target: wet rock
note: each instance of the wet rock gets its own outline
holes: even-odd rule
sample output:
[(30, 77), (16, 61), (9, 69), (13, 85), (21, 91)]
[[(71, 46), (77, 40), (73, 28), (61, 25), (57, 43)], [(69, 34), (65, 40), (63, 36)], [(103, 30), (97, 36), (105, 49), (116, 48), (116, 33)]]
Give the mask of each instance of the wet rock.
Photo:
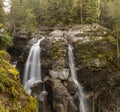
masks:
[(57, 37), (63, 37), (63, 31), (57, 30), (55, 30), (49, 34), (50, 36)]
[(46, 101), (47, 103), (47, 98), (48, 92), (43, 89), (45, 89), (44, 84), (44, 82), (40, 80), (35, 81), (33, 84), (32, 84), (30, 88), (31, 90), (31, 94), (35, 99), (36, 97), (36, 99), (38, 103), (38, 107), (40, 112), (47, 111), (47, 107), (48, 109), (47, 105)]
[(55, 102), (54, 106), (54, 110), (55, 108), (56, 112), (67, 112), (67, 111), (64, 105), (60, 103), (61, 104), (56, 104)]
[[(105, 112), (109, 112), (113, 110), (117, 107), (118, 109), (118, 105), (114, 106), (113, 107), (114, 103), (118, 104), (118, 97), (117, 100), (114, 96), (118, 95), (118, 91), (117, 87), (119, 86), (114, 86), (114, 90), (112, 84), (118, 82), (113, 78), (111, 81), (111, 77), (113, 77), (120, 78), (115, 74), (118, 74), (119, 68), (119, 66), (116, 70), (116, 67), (114, 66), (118, 66), (118, 65), (115, 60), (116, 60), (116, 55), (115, 46), (109, 40), (110, 35), (108, 35), (108, 31), (106, 34), (106, 30), (100, 29), (99, 30), (99, 26), (91, 26), (92, 28), (88, 27), (86, 32), (84, 28), (85, 35), (89, 35), (88, 36), (89, 41), (85, 41), (84, 43), (84, 39), (87, 37), (85, 36), (84, 35), (81, 39), (81, 35), (77, 35), (77, 37), (75, 37), (75, 39), (70, 38), (72, 44), (74, 49), (73, 48), (75, 58), (75, 62), (77, 69), (78, 78), (80, 82), (84, 85), (84, 89), (87, 94), (87, 96), (91, 98), (91, 99), (94, 98), (95, 107), (96, 111), (98, 111), (98, 107), (101, 111)], [(111, 102), (107, 99), (109, 99), (110, 96), (113, 102)], [(115, 91), (116, 89), (117, 89), (117, 91)], [(104, 105), (103, 103), (104, 101)]]
[(54, 93), (53, 93), (56, 97), (56, 95), (61, 96), (68, 96), (69, 95), (65, 87), (63, 86), (59, 87), (54, 88)]
[(5, 31), (4, 28), (0, 28), (0, 37), (2, 32), (3, 33)]
[(59, 70), (51, 70), (49, 71), (49, 75), (53, 78), (59, 79), (62, 80), (67, 80), (69, 77), (69, 70), (67, 69), (61, 69)]
[[(42, 60), (42, 67), (47, 70), (49, 69), (47, 68), (51, 69), (55, 69), (53, 70), (57, 69), (57, 70), (61, 69), (66, 68), (67, 60), (66, 60), (67, 58), (66, 51), (67, 53), (66, 48), (67, 44), (67, 40), (65, 38), (61, 37), (46, 37), (46, 39), (41, 43), (42, 53), (41, 58), (42, 56), (41, 62)], [(47, 71), (48, 75), (49, 74), (48, 72), (50, 71)]]
[(77, 93), (78, 89), (77, 85), (75, 84), (72, 78), (71, 78), (67, 81), (66, 86), (66, 87), (68, 91), (71, 95), (75, 95)]
[(35, 97), (35, 98), (40, 95), (40, 94), (43, 90), (44, 86), (44, 82), (40, 80), (34, 82), (33, 83), (30, 87), (31, 91), (31, 95)]
[(53, 83), (49, 86), (53, 86), (50, 88), (52, 88), (53, 96), (52, 94), (53, 100), (52, 98), (53, 102), (53, 109), (57, 112), (67, 112), (72, 111), (73, 112), (77, 112), (77, 108), (78, 109), (76, 106), (72, 97), (68, 92), (66, 88), (62, 82), (61, 84), (61, 81), (57, 79), (53, 79), (51, 80), (52, 82)]
[(70, 29), (72, 30), (66, 31), (65, 30), (64, 35), (68, 37), (75, 37), (75, 36), (84, 34), (85, 33), (81, 30), (74, 30)]

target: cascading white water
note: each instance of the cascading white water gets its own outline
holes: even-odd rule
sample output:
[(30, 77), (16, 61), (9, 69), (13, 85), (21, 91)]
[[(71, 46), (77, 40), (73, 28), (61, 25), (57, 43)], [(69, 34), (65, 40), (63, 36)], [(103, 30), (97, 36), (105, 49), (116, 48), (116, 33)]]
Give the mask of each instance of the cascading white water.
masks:
[(45, 38), (43, 37), (39, 40), (38, 41), (38, 42), (34, 44), (31, 48), (26, 62), (24, 72), (23, 83), (24, 87), (29, 94), (31, 93), (30, 86), (34, 83), (40, 80), (42, 80), (41, 73), (41, 65), (40, 61), (41, 63), (40, 56), (41, 50), (40, 46), (40, 42)]
[(68, 52), (69, 64), (71, 72), (71, 75), (73, 80), (78, 87), (79, 97), (80, 105), (79, 103), (79, 108), (80, 112), (90, 112), (90, 110), (88, 108), (87, 102), (86, 101), (87, 99), (85, 94), (83, 90), (83, 88), (78, 81), (76, 72), (74, 62), (73, 50), (71, 49), (73, 49), (71, 45), (69, 43), (68, 46)]

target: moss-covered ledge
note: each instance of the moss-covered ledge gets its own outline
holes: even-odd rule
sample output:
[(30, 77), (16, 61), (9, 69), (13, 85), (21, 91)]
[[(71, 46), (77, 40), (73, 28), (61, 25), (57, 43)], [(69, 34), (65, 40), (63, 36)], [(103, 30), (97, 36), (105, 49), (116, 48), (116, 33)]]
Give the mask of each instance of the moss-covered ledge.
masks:
[(23, 87), (20, 82), (18, 78), (18, 71), (9, 63), (10, 59), (10, 58), (9, 54), (4, 51), (0, 51), (0, 112), (38, 112), (38, 109), (36, 100), (32, 97), (27, 94), (23, 88)]

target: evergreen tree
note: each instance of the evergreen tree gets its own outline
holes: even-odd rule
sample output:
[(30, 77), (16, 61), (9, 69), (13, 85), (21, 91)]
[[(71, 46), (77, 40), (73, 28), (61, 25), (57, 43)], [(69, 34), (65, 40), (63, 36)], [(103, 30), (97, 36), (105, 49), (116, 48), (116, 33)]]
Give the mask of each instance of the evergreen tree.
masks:
[(74, 11), (73, 16), (73, 17), (75, 21), (75, 22), (79, 23), (83, 23), (83, 4), (84, 0), (77, 0), (75, 3)]
[(100, 3), (99, 5), (99, 0), (84, 0), (83, 6), (82, 10), (83, 8), (83, 16), (85, 23), (91, 23), (99, 21), (98, 20), (98, 11), (99, 7)]
[[(12, 32), (15, 33), (15, 31), (19, 28), (24, 28), (30, 30), (36, 25), (36, 19), (35, 15), (33, 11), (35, 7), (34, 2), (35, 4), (34, 0), (11, 0), (11, 4), (10, 15), (10, 20)], [(32, 6), (33, 4), (33, 8)]]

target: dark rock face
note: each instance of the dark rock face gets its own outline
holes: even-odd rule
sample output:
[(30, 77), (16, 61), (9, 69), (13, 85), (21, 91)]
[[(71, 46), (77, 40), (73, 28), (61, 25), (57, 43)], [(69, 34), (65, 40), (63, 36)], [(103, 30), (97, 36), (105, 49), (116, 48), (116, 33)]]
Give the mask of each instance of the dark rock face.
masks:
[[(87, 96), (90, 100), (92, 105), (92, 111), (99, 112), (119, 112), (120, 98), (119, 99), (120, 87), (120, 76), (119, 71), (120, 69), (119, 62), (116, 61), (116, 44), (115, 46), (112, 40), (111, 42), (111, 37), (109, 34), (109, 30), (99, 25), (95, 24), (91, 25), (79, 25), (74, 26), (68, 31), (64, 31), (56, 30), (50, 33), (50, 34), (46, 36), (46, 39), (41, 42), (41, 57), (42, 75), (45, 87), (45, 91), (49, 92), (48, 93), (45, 103), (46, 112), (79, 112), (79, 102), (77, 94), (78, 89), (76, 85), (72, 79), (71, 80), (71, 75), (69, 70), (69, 66), (67, 50), (68, 42), (72, 44), (73, 45), (75, 61), (75, 66), (76, 68), (79, 81), (83, 86)], [(30, 48), (38, 39), (37, 38), (29, 41), (27, 45), (24, 49), (24, 51), (19, 60), (18, 65), (21, 75), (22, 78), (23, 74), (23, 68), (29, 52)], [(42, 90), (38, 95), (42, 94)], [(39, 104), (42, 105), (42, 103)]]
[[(100, 35), (100, 36), (93, 34), (95, 35), (88, 35), (86, 40), (83, 39), (82, 40), (80, 34), (77, 38), (76, 36), (77, 40), (76, 42), (72, 37), (71, 42), (74, 47), (75, 64), (76, 63), (78, 77), (81, 83), (83, 83), (85, 91), (88, 93), (88, 97), (90, 97), (92, 101), (95, 106), (93, 109), (94, 111), (111, 112), (116, 112), (120, 111), (119, 108), (120, 100), (119, 96), (117, 96), (119, 92), (119, 89), (118, 89), (120, 86), (118, 83), (119, 82), (120, 84), (120, 78), (119, 69), (120, 71), (119, 65), (119, 61), (117, 64), (116, 59), (116, 45), (113, 44), (110, 40), (110, 36), (106, 34), (102, 36), (101, 34), (105, 34), (103, 33), (101, 31)], [(116, 106), (114, 105), (115, 103), (116, 105)], [(107, 31), (102, 31), (105, 32)], [(117, 82), (116, 80), (117, 78)]]
[(51, 112), (53, 111), (58, 112), (67, 112), (72, 111), (73, 112), (77, 112), (78, 109), (74, 102), (74, 98), (69, 94), (67, 89), (65, 85), (64, 86), (64, 82), (63, 84), (59, 79), (51, 79), (51, 85), (50, 83), (46, 83), (50, 85), (48, 86), (52, 86), (50, 87), (52, 92), (53, 92), (51, 98), (52, 96), (51, 102), (52, 100), (52, 104), (53, 110), (52, 108)]
[[(19, 35), (15, 37), (14, 38), (13, 43), (15, 44), (13, 46), (8, 48), (7, 50), (11, 56), (12, 58), (11, 62), (12, 61), (17, 61), (19, 56), (22, 54), (24, 47), (27, 43), (27, 42), (30, 38), (19, 37)], [(21, 34), (21, 36), (22, 36), (22, 35)]]

